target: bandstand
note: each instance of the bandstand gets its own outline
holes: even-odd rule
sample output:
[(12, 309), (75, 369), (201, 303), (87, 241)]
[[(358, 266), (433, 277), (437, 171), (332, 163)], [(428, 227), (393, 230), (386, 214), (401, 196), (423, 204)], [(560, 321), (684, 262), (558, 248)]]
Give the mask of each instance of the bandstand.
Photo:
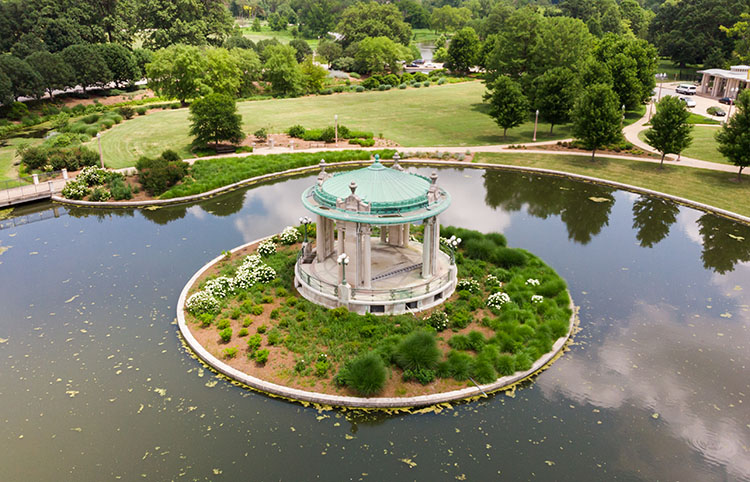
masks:
[[(436, 172), (429, 177), (404, 171), (396, 161), (392, 167), (385, 167), (376, 155), (375, 161), (366, 168), (334, 174), (326, 173), (324, 160), (315, 185), (305, 190), (302, 196), (303, 205), (317, 216), (315, 246), (306, 241), (295, 267), (295, 283), (301, 295), (312, 302), (331, 308), (343, 306), (356, 313), (391, 314), (420, 311), (441, 303), (455, 291), (457, 270), (450, 256), (440, 250), (440, 229), (438, 216), (449, 207), (451, 199), (449, 193), (438, 186)], [(410, 237), (410, 226), (419, 223), (424, 225), (423, 243), (418, 242)]]

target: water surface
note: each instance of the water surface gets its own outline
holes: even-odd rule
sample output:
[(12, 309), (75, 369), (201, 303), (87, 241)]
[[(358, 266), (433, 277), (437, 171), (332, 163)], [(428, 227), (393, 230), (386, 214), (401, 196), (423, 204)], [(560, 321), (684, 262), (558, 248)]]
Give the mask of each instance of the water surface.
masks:
[(502, 231), (511, 243), (538, 254), (568, 280), (573, 299), (580, 308), (581, 330), (571, 351), (512, 397), (501, 394), (439, 413), (411, 415), (356, 414), (338, 411), (321, 412), (232, 386), (206, 370), (180, 345), (174, 311), (180, 290), (195, 271), (222, 251), (283, 229), (304, 214), (298, 194), (315, 179), (310, 176), (244, 190), (193, 205), (154, 210), (92, 211), (43, 205), (17, 212), (20, 217), (0, 222), (0, 390), (3, 480), (216, 480), (220, 477), (259, 480), (363, 479), (472, 480), (750, 480), (750, 426), (748, 324), (750, 281), (750, 228), (725, 219), (636, 194), (560, 179), (510, 173), (441, 169), (439, 183), (450, 191), (454, 201), (441, 222), (486, 231)]

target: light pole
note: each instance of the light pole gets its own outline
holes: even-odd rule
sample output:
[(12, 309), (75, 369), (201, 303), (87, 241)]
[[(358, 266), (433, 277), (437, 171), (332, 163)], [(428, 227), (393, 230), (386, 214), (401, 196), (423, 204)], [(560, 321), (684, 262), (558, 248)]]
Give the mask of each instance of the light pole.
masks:
[(451, 251), (451, 265), (455, 265), (455, 251), (460, 244), (462, 240), (461, 238), (458, 238), (457, 239), (455, 235), (448, 239), (447, 244)]
[(732, 110), (732, 106), (733, 106), (736, 100), (737, 94), (739, 90), (740, 89), (736, 87), (728, 90), (728, 96), (730, 100), (728, 112), (726, 119), (728, 121), (731, 115)]
[(98, 142), (99, 151), (101, 168), (104, 169), (103, 154), (101, 142), (101, 133), (98, 132), (96, 135)]
[(299, 219), (300, 224), (303, 226), (304, 238), (303, 242), (306, 243), (308, 242), (308, 232), (307, 225), (308, 225), (313, 222), (312, 221), (309, 217), (305, 216), (300, 218)]
[(338, 114), (334, 115), (335, 127), (335, 141), (336, 147), (338, 144)]
[(623, 103), (621, 107), (622, 112), (621, 119), (621, 130), (622, 130), (624, 125), (625, 111), (625, 106)]
[(665, 81), (667, 77), (667, 73), (656, 73), (655, 76), (659, 82), (659, 90), (657, 102), (660, 101), (661, 95), (661, 91), (663, 82)]
[(534, 130), (533, 137), (533, 142), (536, 142), (537, 134), (537, 127), (539, 115), (539, 109), (536, 109), (535, 118)]
[(349, 262), (349, 258), (347, 254), (346, 253), (342, 253), (337, 259), (337, 263), (342, 266), (342, 284), (345, 285), (347, 284), (346, 279), (346, 266)]

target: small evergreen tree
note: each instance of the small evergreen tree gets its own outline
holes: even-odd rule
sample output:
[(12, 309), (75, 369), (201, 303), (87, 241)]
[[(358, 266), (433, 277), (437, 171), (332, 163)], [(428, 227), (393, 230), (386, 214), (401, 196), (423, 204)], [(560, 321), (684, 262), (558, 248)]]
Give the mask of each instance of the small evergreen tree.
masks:
[(687, 123), (690, 115), (683, 102), (676, 97), (666, 96), (657, 104), (657, 110), (651, 120), (652, 127), (645, 132), (646, 141), (661, 153), (660, 169), (662, 168), (665, 155), (669, 153), (680, 154), (692, 141), (691, 131), (693, 127)]
[(742, 170), (750, 164), (750, 91), (744, 90), (735, 101), (736, 112), (726, 123), (716, 135), (716, 139), (719, 144), (718, 149), (720, 153), (728, 158), (734, 165), (739, 167), (738, 176), (738, 182), (741, 182), (741, 176)]
[(592, 161), (594, 160), (596, 150), (618, 140), (621, 136), (621, 124), (622, 116), (617, 96), (609, 85), (603, 84), (593, 84), (578, 99), (572, 112), (573, 122), (573, 135), (582, 142), (586, 149), (592, 149)]
[(529, 102), (522, 92), (520, 86), (507, 76), (500, 76), (490, 85), (490, 88), (484, 95), (485, 102), (489, 102), (490, 107), (489, 114), (503, 130), (503, 136), (505, 139), (508, 128), (512, 128), (522, 124), (527, 119), (529, 108)]
[(212, 142), (217, 145), (222, 141), (228, 141), (234, 144), (241, 142), (244, 137), (241, 127), (242, 119), (238, 113), (234, 99), (228, 95), (215, 93), (206, 96), (192, 103), (190, 107), (190, 117), (191, 123), (190, 134), (195, 135), (194, 145), (206, 145)]

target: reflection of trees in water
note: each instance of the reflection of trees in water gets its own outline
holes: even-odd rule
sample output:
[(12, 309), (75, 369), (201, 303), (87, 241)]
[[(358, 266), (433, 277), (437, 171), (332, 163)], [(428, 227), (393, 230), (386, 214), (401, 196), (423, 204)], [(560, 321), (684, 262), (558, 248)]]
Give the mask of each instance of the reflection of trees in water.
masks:
[(171, 222), (185, 217), (188, 205), (176, 205), (178, 206), (161, 207), (157, 209), (151, 209), (145, 208), (140, 210), (143, 217), (159, 225), (165, 225)]
[(733, 271), (736, 263), (750, 261), (750, 226), (710, 214), (705, 214), (698, 219), (699, 231), (703, 239), (703, 249), (701, 257), (705, 268), (713, 270), (721, 274)]
[(94, 217), (100, 222), (106, 219), (114, 217), (134, 217), (134, 209), (110, 209), (90, 208), (70, 207), (67, 211), (69, 216), (77, 218), (85, 218)]
[(654, 197), (642, 196), (633, 203), (633, 229), (637, 230), (636, 237), (642, 247), (652, 247), (663, 239), (668, 235), (671, 225), (676, 221), (679, 210), (678, 206), (672, 202)]
[(614, 189), (593, 184), (587, 184), (563, 178), (538, 176), (497, 171), (486, 171), (484, 175), (484, 183), (486, 190), (485, 202), (494, 209), (500, 207), (507, 211), (519, 211), (525, 204), (530, 215), (544, 219), (550, 216), (559, 215), (567, 228), (569, 238), (581, 244), (586, 244), (606, 226), (615, 200), (613, 194)]
[(205, 211), (216, 216), (228, 216), (236, 213), (240, 211), (244, 204), (245, 194), (247, 193), (247, 189), (242, 189), (242, 190), (229, 193), (202, 202), (198, 205)]

